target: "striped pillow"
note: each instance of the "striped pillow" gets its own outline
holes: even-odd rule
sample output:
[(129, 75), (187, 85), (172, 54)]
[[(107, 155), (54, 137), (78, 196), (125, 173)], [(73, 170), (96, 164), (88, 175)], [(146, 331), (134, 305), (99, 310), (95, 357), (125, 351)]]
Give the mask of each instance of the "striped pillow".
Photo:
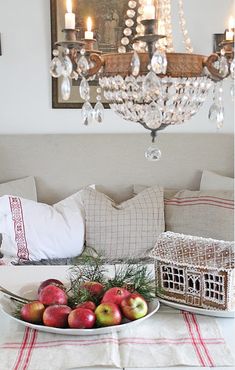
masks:
[(165, 209), (166, 231), (170, 231), (184, 234), (211, 238), (221, 240), (230, 241), (234, 240), (234, 193), (231, 191), (196, 191), (182, 190), (174, 195), (174, 196), (165, 200)]
[(163, 190), (160, 186), (146, 189), (133, 198), (120, 204), (115, 204), (115, 202), (104, 194), (92, 189), (84, 189), (81, 195), (85, 211), (86, 229), (86, 245), (95, 248), (97, 252), (103, 255), (103, 257), (111, 259), (120, 258), (135, 258), (144, 256), (148, 249), (152, 249), (157, 240), (158, 235), (164, 230), (164, 213)]

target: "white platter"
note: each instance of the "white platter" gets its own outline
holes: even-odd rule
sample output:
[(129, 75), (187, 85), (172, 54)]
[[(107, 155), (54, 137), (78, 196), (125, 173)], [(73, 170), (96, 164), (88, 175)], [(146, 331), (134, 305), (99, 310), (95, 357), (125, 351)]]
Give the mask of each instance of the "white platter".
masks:
[(39, 331), (56, 334), (67, 335), (79, 336), (96, 335), (105, 334), (109, 334), (113, 332), (117, 332), (132, 328), (140, 324), (158, 311), (160, 306), (160, 303), (158, 299), (154, 299), (153, 301), (149, 303), (149, 310), (148, 314), (144, 317), (140, 319), (121, 324), (121, 325), (112, 326), (99, 328), (89, 329), (63, 329), (50, 327), (28, 323), (17, 318), (13, 314), (16, 307), (14, 303), (7, 297), (3, 296), (0, 300), (1, 309), (5, 315), (21, 325), (35, 329)]
[(185, 311), (191, 312), (197, 314), (210, 316), (226, 318), (235, 318), (235, 311), (227, 311), (211, 310), (200, 308), (195, 307), (178, 303), (167, 300), (160, 298), (159, 297), (159, 301), (164, 304), (173, 308), (174, 308)]

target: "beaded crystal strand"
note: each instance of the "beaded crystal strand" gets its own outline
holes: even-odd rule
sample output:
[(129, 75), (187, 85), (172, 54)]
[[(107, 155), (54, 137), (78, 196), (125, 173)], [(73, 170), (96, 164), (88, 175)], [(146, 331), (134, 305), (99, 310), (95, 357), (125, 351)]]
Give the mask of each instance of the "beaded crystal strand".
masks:
[(183, 0), (178, 0), (179, 14), (179, 21), (183, 37), (183, 39), (186, 51), (189, 53), (193, 53), (193, 48), (191, 42), (191, 40), (189, 36), (188, 31), (186, 27), (186, 23), (183, 6)]

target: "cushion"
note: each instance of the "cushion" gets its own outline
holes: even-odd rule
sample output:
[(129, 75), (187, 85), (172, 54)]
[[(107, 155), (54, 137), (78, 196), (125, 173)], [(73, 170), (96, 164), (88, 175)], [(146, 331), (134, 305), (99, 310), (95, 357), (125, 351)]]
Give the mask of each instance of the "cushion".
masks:
[(0, 232), (7, 235), (11, 242), (7, 246), (7, 250), (3, 250), (4, 255), (8, 256), (17, 257), (21, 260), (34, 260), (70, 257), (78, 256), (82, 252), (84, 243), (84, 221), (82, 207), (79, 192), (52, 206), (51, 206), (22, 198), (13, 196), (4, 196), (0, 198)]
[(166, 231), (170, 231), (189, 235), (205, 237), (228, 241), (234, 240), (234, 196), (233, 192), (219, 191), (196, 191), (182, 190), (169, 199), (165, 200), (165, 211)]
[(204, 170), (202, 174), (202, 176), (200, 186), (200, 190), (216, 190), (233, 191), (234, 189), (234, 179), (229, 177), (219, 175), (215, 173), (205, 170)]
[(35, 181), (34, 177), (30, 176), (22, 179), (12, 181), (5, 183), (0, 184), (0, 197), (9, 194), (13, 195), (32, 200), (37, 201), (37, 193), (36, 188)]
[(111, 199), (105, 195), (93, 189), (84, 189), (81, 196), (85, 210), (86, 232), (86, 245), (95, 248), (97, 252), (105, 257), (110, 259), (121, 258), (139, 257), (145, 254), (148, 249), (152, 248), (156, 241), (158, 236), (164, 229), (164, 216), (163, 189), (156, 185), (155, 187), (146, 189), (135, 197), (122, 203), (117, 204)]
[[(8, 182), (0, 184), (0, 196), (3, 196), (9, 194), (22, 197), (27, 199), (31, 199), (32, 200), (37, 201), (37, 193), (36, 188), (35, 181), (34, 177), (30, 176), (25, 178)], [(4, 243), (8, 244), (9, 240), (8, 242), (6, 235), (3, 240), (2, 242), (2, 236), (0, 233), (0, 248), (3, 242)], [(0, 250), (0, 259), (2, 255), (1, 251)]]

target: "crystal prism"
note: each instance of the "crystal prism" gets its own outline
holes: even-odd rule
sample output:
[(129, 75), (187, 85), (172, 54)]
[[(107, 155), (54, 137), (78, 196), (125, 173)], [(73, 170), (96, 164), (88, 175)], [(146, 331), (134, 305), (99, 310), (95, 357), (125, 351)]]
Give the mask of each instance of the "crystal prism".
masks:
[(167, 69), (167, 60), (166, 55), (164, 52), (160, 51), (157, 50), (154, 54), (151, 60), (151, 66), (153, 71), (157, 74), (165, 74)]
[(85, 56), (83, 54), (83, 57), (82, 55), (78, 61), (77, 67), (77, 71), (80, 75), (81, 74), (85, 75), (89, 69), (89, 63)]
[(162, 118), (162, 114), (157, 105), (155, 102), (151, 102), (153, 103), (149, 104), (146, 110), (146, 112), (144, 116), (144, 120), (147, 126), (152, 129), (156, 129), (160, 127), (161, 126)]
[(63, 59), (62, 64), (63, 68), (62, 72), (63, 76), (68, 77), (71, 75), (73, 68), (72, 62), (71, 61), (69, 57), (67, 56), (66, 55)]
[(50, 73), (52, 77), (57, 78), (61, 76), (62, 75), (62, 71), (63, 69), (62, 64), (59, 58), (58, 57), (54, 57), (51, 62), (50, 67)]
[(66, 101), (70, 98), (71, 90), (71, 86), (70, 79), (68, 77), (64, 76), (61, 84), (61, 92), (62, 98), (65, 102)]
[(132, 9), (127, 10), (127, 13), (126, 13), (129, 18), (133, 18), (135, 15), (135, 11)]
[(137, 2), (133, 0), (131, 0), (128, 2), (128, 6), (133, 9), (137, 6)]
[(134, 50), (133, 56), (131, 62), (132, 75), (136, 77), (137, 76), (139, 75), (140, 67), (140, 59), (137, 52), (135, 51)]
[(84, 125), (87, 126), (92, 123), (93, 119), (93, 109), (91, 105), (87, 100), (83, 105), (82, 108), (81, 113)]
[(214, 103), (213, 103), (211, 107), (210, 108), (209, 113), (209, 117), (210, 121), (218, 123), (222, 122), (224, 119), (224, 112), (223, 107), (220, 106)]
[(79, 89), (80, 95), (83, 100), (89, 100), (90, 98), (90, 87), (86, 79), (83, 77), (80, 84)]
[(127, 19), (125, 22), (126, 26), (128, 27), (132, 27), (134, 25), (134, 21), (131, 19)]
[(99, 101), (98, 101), (95, 106), (94, 109), (94, 116), (95, 120), (99, 123), (102, 123), (104, 118), (104, 108), (103, 104)]
[(217, 129), (219, 130), (223, 128), (224, 124), (224, 122), (222, 121), (218, 123), (217, 124)]
[(230, 92), (232, 100), (233, 102), (235, 99), (235, 88), (234, 83), (233, 83), (230, 88)]
[(226, 77), (228, 75), (229, 69), (228, 63), (226, 57), (222, 56), (219, 61), (219, 72), (222, 77)]
[(160, 149), (154, 146), (150, 146), (146, 151), (145, 154), (145, 158), (150, 161), (157, 161), (161, 159), (161, 153)]
[(235, 59), (233, 59), (230, 65), (230, 70), (232, 79), (235, 79)]
[(156, 93), (161, 87), (160, 80), (153, 71), (150, 71), (144, 79), (143, 84), (143, 90), (146, 95), (151, 95), (156, 94)]

